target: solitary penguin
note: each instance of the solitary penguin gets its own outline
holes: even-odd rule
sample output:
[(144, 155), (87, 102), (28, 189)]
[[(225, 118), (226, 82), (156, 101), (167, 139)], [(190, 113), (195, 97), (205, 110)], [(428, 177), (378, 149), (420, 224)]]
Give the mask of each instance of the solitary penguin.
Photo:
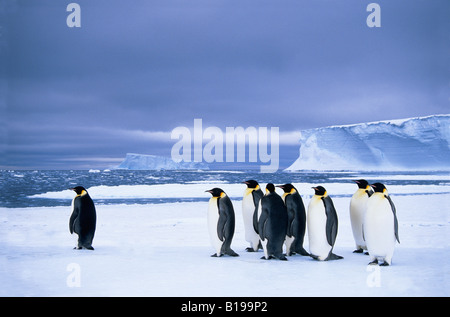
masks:
[(306, 213), (303, 201), (300, 195), (296, 189), (292, 184), (288, 183), (288, 184), (276, 186), (283, 189), (284, 193), (282, 198), (287, 208), (288, 220), (287, 233), (285, 242), (287, 255), (290, 256), (297, 253), (304, 256), (309, 256), (309, 254), (303, 247), (304, 238), (306, 230)]
[(222, 189), (218, 188), (214, 188), (206, 191), (212, 194), (209, 204), (207, 218), (209, 233), (212, 245), (216, 252), (212, 257), (219, 257), (223, 255), (238, 256), (238, 254), (233, 251), (230, 246), (234, 235), (235, 225), (235, 217), (233, 205), (230, 199)]
[(400, 244), (398, 232), (398, 222), (396, 214), (396, 209), (384, 185), (380, 183), (376, 183), (371, 185), (374, 189), (374, 194), (368, 199), (367, 208), (364, 220), (364, 235), (371, 260), (370, 264), (378, 264), (378, 260), (383, 262), (379, 266), (387, 266), (391, 264), (393, 254), (396, 240)]
[(76, 195), (72, 202), (72, 213), (69, 222), (69, 230), (72, 235), (74, 231), (78, 236), (78, 244), (76, 249), (83, 249), (94, 250), (92, 243), (94, 237), (96, 226), (96, 210), (93, 202), (86, 189), (80, 185), (70, 189), (75, 191)]
[(281, 197), (276, 193), (274, 184), (268, 183), (266, 187), (266, 193), (260, 200), (261, 213), (258, 222), (258, 230), (265, 256), (261, 258), (269, 259), (274, 258), (282, 260), (288, 260), (283, 253), (283, 244), (286, 238), (288, 217), (286, 207)]
[(344, 257), (332, 253), (336, 239), (338, 228), (338, 217), (333, 203), (325, 188), (321, 186), (313, 187), (315, 194), (311, 199), (308, 206), (307, 219), (310, 252), (310, 256), (317, 260), (325, 261), (341, 259)]
[(245, 190), (242, 202), (242, 212), (244, 224), (245, 232), (245, 240), (250, 243), (250, 247), (245, 249), (249, 252), (256, 252), (260, 248), (262, 248), (258, 232), (258, 210), (259, 202), (263, 195), (263, 194), (257, 181), (253, 180), (249, 180), (244, 182), (247, 186), (247, 189)]
[(363, 226), (363, 222), (365, 214), (367, 207), (367, 203), (369, 198), (373, 193), (372, 189), (367, 181), (363, 179), (353, 181), (358, 185), (358, 189), (353, 195), (350, 202), (350, 217), (353, 235), (356, 244), (356, 248), (352, 253), (363, 253), (367, 248), (366, 243), (364, 239)]

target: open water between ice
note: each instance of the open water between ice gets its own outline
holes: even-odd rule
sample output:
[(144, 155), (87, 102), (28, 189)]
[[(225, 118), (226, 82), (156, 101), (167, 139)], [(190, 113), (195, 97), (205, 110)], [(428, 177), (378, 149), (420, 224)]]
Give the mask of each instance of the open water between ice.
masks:
[[(332, 188), (336, 188), (336, 184), (343, 184), (344, 190), (329, 191), (330, 195), (336, 197), (351, 196), (357, 188), (352, 180), (364, 178), (371, 182), (381, 182), (385, 183), (391, 194), (417, 194), (450, 193), (450, 172), (308, 172), (295, 172), (260, 173), (256, 171), (202, 171), (180, 170), (168, 171), (98, 170), (1, 170), (0, 175), (0, 207), (18, 208), (27, 207), (65, 206), (70, 204), (74, 194), (66, 189), (81, 185), (88, 189), (96, 204), (139, 204), (202, 201), (207, 201), (211, 197), (203, 192), (213, 186), (221, 186), (233, 199), (241, 199), (245, 186), (242, 182), (249, 179), (255, 179), (263, 186), (269, 182), (276, 184), (293, 183), (306, 185), (299, 189), (302, 195), (312, 195), (308, 185), (322, 185), (333, 184)], [(409, 186), (410, 190), (406, 192), (389, 190), (393, 186)], [(418, 188), (415, 193), (414, 186)]]

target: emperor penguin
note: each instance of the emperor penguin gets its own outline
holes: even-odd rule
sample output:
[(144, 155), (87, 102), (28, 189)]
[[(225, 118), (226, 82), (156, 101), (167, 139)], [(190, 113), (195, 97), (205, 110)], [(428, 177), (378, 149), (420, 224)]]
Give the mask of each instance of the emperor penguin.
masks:
[(332, 253), (336, 239), (338, 230), (338, 217), (332, 200), (328, 194), (325, 188), (321, 186), (313, 187), (315, 194), (311, 199), (308, 206), (307, 217), (307, 221), (309, 241), (310, 255), (313, 258), (317, 260), (324, 261), (341, 259), (344, 257)]
[(309, 256), (309, 254), (303, 247), (304, 238), (306, 230), (306, 213), (304, 204), (302, 199), (296, 188), (291, 183), (277, 186), (283, 189), (284, 193), (282, 197), (287, 209), (288, 219), (287, 233), (285, 242), (287, 255), (290, 256), (297, 253), (304, 256)]
[(263, 194), (257, 181), (253, 180), (248, 180), (244, 182), (247, 186), (246, 190), (245, 190), (242, 202), (242, 212), (244, 224), (245, 232), (245, 240), (250, 243), (250, 247), (245, 249), (249, 252), (256, 252), (260, 248), (262, 248), (258, 231), (258, 210), (259, 202)]
[(85, 188), (81, 186), (76, 187), (72, 188), (69, 188), (77, 193), (72, 202), (72, 213), (69, 222), (69, 230), (71, 234), (75, 233), (78, 234), (78, 245), (74, 249), (83, 249), (94, 250), (92, 243), (94, 237), (96, 226), (96, 210), (93, 201)]
[(363, 226), (363, 222), (365, 214), (367, 207), (367, 203), (369, 198), (373, 193), (372, 189), (368, 182), (364, 179), (361, 179), (353, 181), (358, 185), (358, 189), (353, 195), (350, 202), (350, 207), (349, 207), (352, 230), (353, 235), (356, 246), (356, 248), (352, 253), (363, 253), (367, 248), (366, 243), (364, 239)]
[(258, 222), (258, 230), (264, 252), (264, 258), (267, 260), (273, 258), (281, 260), (288, 260), (283, 253), (283, 245), (286, 237), (288, 217), (286, 207), (281, 197), (276, 193), (274, 184), (268, 183), (266, 186), (266, 194), (260, 199), (260, 209), (261, 211)]
[(398, 232), (398, 222), (396, 214), (396, 209), (390, 197), (384, 184), (380, 183), (376, 183), (371, 185), (374, 189), (374, 194), (368, 199), (367, 208), (364, 220), (364, 235), (371, 260), (370, 264), (378, 264), (379, 261), (382, 261), (381, 266), (387, 266), (391, 264), (393, 254), (396, 240), (400, 244)]
[(207, 222), (212, 245), (216, 252), (212, 257), (219, 257), (224, 255), (237, 256), (239, 255), (231, 249), (231, 243), (234, 235), (235, 227), (235, 215), (232, 203), (230, 199), (222, 189), (218, 188), (214, 188), (206, 191), (212, 194), (208, 207)]

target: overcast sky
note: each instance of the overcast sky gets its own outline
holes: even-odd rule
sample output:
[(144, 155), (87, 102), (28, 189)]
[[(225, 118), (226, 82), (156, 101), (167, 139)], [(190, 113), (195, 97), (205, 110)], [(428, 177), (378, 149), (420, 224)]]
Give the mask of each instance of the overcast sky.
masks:
[[(0, 0), (0, 43), (2, 138), (0, 168), (64, 168), (106, 168), (119, 163), (127, 152), (168, 156), (175, 141), (170, 139), (170, 131), (179, 126), (193, 127), (194, 118), (203, 118), (203, 126), (232, 127), (279, 127), (282, 136), (305, 129), (335, 125), (449, 113), (450, 63), (450, 0), (401, 0), (375, 1), (381, 6), (381, 28), (369, 28), (366, 23), (368, 0), (158, 0), (135, 1), (73, 0), (81, 6), (81, 28), (69, 28), (66, 23), (68, 1), (40, 0)], [(294, 160), (299, 147), (291, 140), (281, 139), (290, 147), (289, 160)]]

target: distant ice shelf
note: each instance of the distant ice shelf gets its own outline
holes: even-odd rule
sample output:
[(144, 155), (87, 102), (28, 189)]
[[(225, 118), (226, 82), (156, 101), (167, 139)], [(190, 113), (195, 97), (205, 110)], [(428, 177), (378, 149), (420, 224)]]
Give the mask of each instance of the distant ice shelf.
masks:
[(152, 155), (148, 155), (132, 153), (127, 153), (125, 160), (118, 165), (115, 169), (140, 170), (187, 170), (208, 169), (207, 165), (203, 163), (193, 162), (182, 162), (178, 163), (174, 162), (171, 158), (167, 157)]
[(333, 126), (301, 131), (299, 157), (286, 171), (315, 170), (382, 170), (386, 171), (393, 170), (450, 170), (450, 114), (422, 117), (364, 123), (351, 125)]

